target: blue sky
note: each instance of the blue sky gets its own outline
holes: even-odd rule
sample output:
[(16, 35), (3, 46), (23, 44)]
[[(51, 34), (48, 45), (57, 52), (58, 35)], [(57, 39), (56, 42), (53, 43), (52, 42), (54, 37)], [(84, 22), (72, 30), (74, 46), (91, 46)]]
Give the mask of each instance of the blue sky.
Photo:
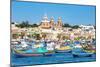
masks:
[(51, 16), (53, 16), (55, 21), (56, 23), (57, 21), (59, 16), (60, 18), (61, 16), (63, 23), (76, 24), (87, 24), (85, 25), (89, 24), (93, 24), (94, 26), (95, 22), (95, 6), (78, 5), (66, 4), (57, 4), (45, 3), (29, 2), (19, 2), (13, 1), (12, 4), (12, 21), (20, 23), (20, 22), (24, 21), (28, 21), (33, 24), (34, 23), (40, 23), (45, 13), (47, 14), (49, 20)]

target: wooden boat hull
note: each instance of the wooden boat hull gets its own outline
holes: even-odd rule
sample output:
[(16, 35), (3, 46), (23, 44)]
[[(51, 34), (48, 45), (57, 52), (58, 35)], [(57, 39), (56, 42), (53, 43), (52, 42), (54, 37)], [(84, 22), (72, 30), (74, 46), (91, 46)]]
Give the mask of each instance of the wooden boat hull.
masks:
[(14, 50), (14, 54), (17, 56), (21, 56), (25, 57), (32, 56), (43, 56), (45, 54), (43, 53), (25, 53)]
[(25, 53), (15, 53), (16, 56), (21, 56), (25, 57), (38, 56), (51, 56), (55, 54), (56, 53), (52, 53), (46, 52), (48, 53), (35, 53), (31, 54)]
[(43, 56), (51, 56), (55, 54), (55, 52), (48, 52), (43, 54), (45, 55)]
[(59, 53), (71, 53), (73, 51), (69, 50), (57, 50), (54, 52)]
[(74, 57), (90, 57), (94, 54), (91, 53), (72, 53)]
[(25, 53), (19, 52), (15, 50), (14, 53), (16, 56), (25, 57), (38, 56), (52, 56), (54, 54), (56, 53), (53, 51), (52, 51), (41, 53)]
[(43, 56), (43, 54), (34, 54), (22, 53), (15, 53), (16, 56), (21, 57), (26, 57), (37, 56)]

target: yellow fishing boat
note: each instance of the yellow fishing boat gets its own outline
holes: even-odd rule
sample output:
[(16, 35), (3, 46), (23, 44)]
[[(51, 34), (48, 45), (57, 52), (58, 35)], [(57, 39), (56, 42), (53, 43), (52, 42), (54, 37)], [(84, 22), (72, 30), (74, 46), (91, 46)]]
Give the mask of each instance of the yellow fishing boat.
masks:
[(62, 53), (67, 52), (67, 53), (71, 52), (71, 47), (69, 46), (64, 46), (62, 47), (61, 47), (57, 49), (56, 48), (56, 53)]

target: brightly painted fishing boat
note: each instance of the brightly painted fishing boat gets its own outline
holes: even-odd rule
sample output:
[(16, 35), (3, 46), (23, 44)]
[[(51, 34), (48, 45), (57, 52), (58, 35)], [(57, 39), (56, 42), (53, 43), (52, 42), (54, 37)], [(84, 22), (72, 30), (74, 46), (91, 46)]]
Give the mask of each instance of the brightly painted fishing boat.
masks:
[(24, 57), (37, 56), (43, 56), (43, 54), (41, 53), (22, 53), (21, 51), (21, 53), (18, 51), (16, 51), (15, 55), (18, 57)]
[(76, 48), (77, 49), (73, 49), (72, 53), (74, 58), (75, 57), (89, 57), (93, 55), (93, 53), (91, 53), (87, 52), (80, 48)]
[(94, 54), (92, 53), (86, 53), (88, 52), (81, 53), (83, 52), (79, 53), (75, 52), (76, 53), (72, 53), (74, 57), (90, 57)]
[(16, 52), (14, 54), (17, 56), (22, 56), (26, 57), (31, 56), (43, 56), (44, 54), (44, 53), (48, 52), (46, 49), (42, 48), (38, 48), (34, 50), (33, 49), (25, 50), (26, 51), (20, 50), (13, 50)]
[(17, 56), (22, 56), (26, 57), (33, 56), (50, 56), (56, 52), (52, 51), (48, 51), (47, 49), (43, 48), (39, 48), (35, 49), (31, 49), (22, 51), (24, 50), (14, 50), (14, 54)]
[(83, 46), (84, 51), (90, 53), (96, 53), (96, 50), (95, 46), (91, 45), (87, 45)]
[(51, 42), (43, 44), (46, 45), (44, 47), (49, 51), (45, 53), (45, 56), (50, 56), (55, 54), (54, 44), (56, 44), (54, 42)]
[(96, 49), (94, 48), (90, 49), (84, 49), (85, 52), (92, 53), (96, 53)]
[(61, 47), (55, 50), (57, 51), (54, 52), (59, 53), (70, 53), (72, 51), (70, 46), (64, 46), (62, 47)]
[(50, 49), (48, 52), (44, 53), (44, 56), (50, 56), (55, 55), (55, 51), (54, 50), (50, 51)]
[(90, 53), (94, 53), (95, 55), (96, 51), (97, 50), (92, 49), (94, 50), (84, 50), (85, 52)]

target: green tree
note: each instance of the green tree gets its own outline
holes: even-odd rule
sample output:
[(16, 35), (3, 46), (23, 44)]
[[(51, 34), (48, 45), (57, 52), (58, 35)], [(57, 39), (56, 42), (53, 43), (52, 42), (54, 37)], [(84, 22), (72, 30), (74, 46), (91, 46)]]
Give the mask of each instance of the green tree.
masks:
[(27, 27), (26, 28), (30, 26), (28, 21), (23, 21), (22, 23), (15, 25), (18, 27), (23, 28)]
[(40, 40), (41, 38), (40, 39), (40, 34), (34, 34), (36, 39), (36, 40)]
[(80, 27), (77, 25), (72, 26), (73, 29), (76, 29)]
[(34, 27), (38, 27), (38, 25), (37, 24), (33, 24), (30, 26)]
[(70, 27), (72, 26), (68, 24), (64, 24), (63, 27)]

